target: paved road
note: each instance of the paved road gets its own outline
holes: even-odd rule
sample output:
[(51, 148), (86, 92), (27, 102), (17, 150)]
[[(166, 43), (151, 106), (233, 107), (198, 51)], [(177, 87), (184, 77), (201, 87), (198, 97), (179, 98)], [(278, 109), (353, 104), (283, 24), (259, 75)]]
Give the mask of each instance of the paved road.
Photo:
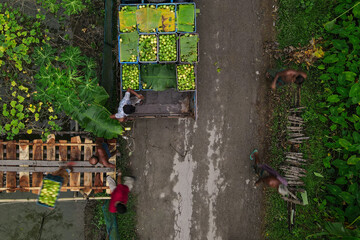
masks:
[[(180, 240), (197, 239), (222, 239), (226, 240), (237, 239), (241, 240), (262, 239), (262, 227), (261, 223), (262, 213), (262, 191), (253, 187), (255, 179), (250, 166), (249, 155), (254, 147), (261, 147), (264, 137), (264, 120), (262, 117), (266, 108), (264, 72), (267, 62), (263, 55), (262, 42), (268, 39), (272, 25), (271, 16), (271, 3), (260, 3), (269, 1), (253, 0), (203, 0), (196, 2), (201, 11), (198, 17), (198, 30), (201, 39), (200, 44), (201, 53), (198, 71), (198, 117), (196, 121), (191, 119), (163, 119), (137, 120), (134, 129), (134, 136), (136, 140), (136, 150), (132, 158), (134, 172), (138, 179), (135, 191), (138, 195), (138, 232), (141, 239), (161, 240), (176, 239)], [(220, 74), (216, 71), (220, 67)]]

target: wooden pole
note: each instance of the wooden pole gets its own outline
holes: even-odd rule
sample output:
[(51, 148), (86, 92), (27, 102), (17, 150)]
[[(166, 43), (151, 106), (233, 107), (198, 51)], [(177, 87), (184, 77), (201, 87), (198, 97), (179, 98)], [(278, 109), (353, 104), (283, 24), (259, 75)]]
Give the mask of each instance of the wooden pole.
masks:
[[(60, 202), (65, 201), (73, 201), (90, 200), (104, 200), (111, 199), (111, 197), (109, 196), (107, 197), (92, 197), (84, 198), (80, 197), (68, 198), (60, 198), (56, 200)], [(29, 203), (33, 202), (37, 202), (39, 200), (37, 199), (0, 199), (0, 203), (25, 203), (29, 202)]]
[[(18, 191), (19, 190), (39, 190), (42, 188), (40, 187), (16, 187), (11, 189)], [(101, 190), (109, 189), (109, 187), (107, 186), (99, 186), (97, 187), (90, 187), (92, 189)], [(64, 187), (63, 185), (61, 188), (61, 190), (70, 190), (73, 188), (69, 186)], [(88, 189), (89, 187), (84, 186), (79, 186), (81, 187), (75, 187), (77, 188), (84, 189)], [(8, 190), (8, 188), (4, 187), (2, 187), (1, 189), (0, 187), (0, 191)]]

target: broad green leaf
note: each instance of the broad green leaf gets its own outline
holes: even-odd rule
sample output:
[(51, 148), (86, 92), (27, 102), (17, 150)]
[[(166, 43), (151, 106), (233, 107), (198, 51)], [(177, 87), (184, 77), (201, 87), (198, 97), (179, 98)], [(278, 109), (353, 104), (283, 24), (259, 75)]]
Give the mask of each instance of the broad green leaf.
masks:
[(359, 186), (358, 183), (354, 183), (350, 185), (348, 189), (349, 192), (353, 194), (357, 193), (360, 189), (359, 190)]
[(198, 61), (198, 45), (199, 39), (198, 35), (188, 34), (186, 34), (180, 37), (180, 58), (182, 62), (185, 62), (194, 63)]
[(175, 11), (171, 11), (170, 9), (158, 9), (160, 12), (161, 17), (161, 21), (159, 27), (162, 33), (163, 32), (175, 32), (176, 28), (176, 24)]
[(346, 168), (348, 167), (346, 161), (344, 161), (340, 159), (337, 159), (333, 161), (332, 162), (331, 164), (336, 167), (339, 168)]
[(84, 64), (82, 62), (84, 58), (81, 54), (81, 50), (77, 47), (69, 46), (67, 47), (66, 47), (64, 52), (62, 53), (61, 54), (59, 61), (64, 62), (66, 66), (74, 68)]
[(349, 93), (349, 97), (353, 98), (352, 99), (353, 104), (360, 103), (360, 84), (358, 83), (354, 83), (356, 84), (353, 84), (351, 88)]
[(148, 7), (151, 5), (146, 5), (146, 7), (139, 9), (137, 9), (136, 14), (136, 18), (138, 26), (139, 31), (142, 32), (147, 33), (154, 32), (156, 28), (158, 28), (161, 22), (161, 18), (160, 11), (154, 8)]
[(328, 189), (330, 193), (336, 196), (338, 196), (342, 191), (340, 187), (336, 185), (327, 185), (327, 189)]
[(322, 174), (315, 172), (314, 173), (315, 176), (323, 178), (324, 176)]
[(333, 30), (336, 24), (335, 25), (336, 21), (337, 20), (334, 20), (327, 22), (324, 26), (327, 31), (329, 31)]
[(86, 131), (89, 131), (93, 133), (97, 136), (99, 137), (103, 137), (108, 139), (115, 138), (122, 134), (122, 128), (120, 124), (117, 120), (113, 119), (110, 118), (110, 112), (107, 111), (103, 106), (97, 105), (93, 105), (87, 109), (83, 114), (84, 114), (84, 118), (82, 122), (83, 123)]
[(119, 46), (120, 50), (120, 61), (123, 62), (135, 62), (137, 58), (138, 54), (138, 46), (139, 36), (137, 32), (134, 32), (130, 33), (120, 34), (120, 42)]
[(359, 133), (354, 131), (352, 135), (355, 143), (360, 143), (360, 134)]
[(355, 155), (353, 155), (348, 159), (347, 164), (350, 165), (356, 165), (359, 161), (360, 163), (360, 158)]
[(192, 32), (194, 31), (195, 21), (195, 9), (193, 4), (180, 4), (178, 5), (177, 18), (177, 27), (179, 32)]
[(34, 58), (35, 62), (38, 66), (45, 66), (51, 63), (55, 58), (56, 49), (53, 49), (50, 45), (46, 44), (46, 45), (35, 47), (34, 52), (35, 53), (31, 56)]
[(346, 48), (348, 48), (348, 46), (345, 40), (339, 39), (336, 39), (332, 40), (332, 43), (336, 49), (342, 50)]
[(347, 151), (352, 144), (348, 141), (346, 139), (340, 138), (342, 139), (338, 139), (340, 140), (338, 141), (340, 145), (346, 149)]
[(123, 6), (119, 12), (119, 19), (120, 31), (123, 32), (131, 32), (135, 30), (136, 28), (136, 13), (137, 7), (135, 6)]
[(354, 7), (352, 11), (354, 16), (354, 17), (359, 18), (360, 18), (360, 5), (358, 5)]
[(356, 73), (348, 71), (344, 71), (343, 73), (345, 80), (353, 82), (355, 80), (356, 74)]
[(336, 103), (334, 102), (339, 102), (340, 100), (339, 95), (332, 95), (328, 97), (327, 100), (329, 102)]
[(145, 83), (147, 87), (145, 88), (150, 89), (157, 91), (163, 91), (167, 89), (176, 88), (176, 72), (175, 65), (173, 64), (150, 64), (146, 65), (141, 65), (140, 72), (141, 79), (141, 83), (144, 84)]
[(328, 63), (328, 64), (337, 62), (339, 59), (336, 54), (331, 54), (333, 55), (330, 55), (324, 58), (323, 61), (324, 63)]
[(70, 16), (71, 15), (79, 13), (84, 9), (87, 7), (82, 3), (82, 0), (62, 0), (63, 2), (62, 4), (64, 5), (65, 13), (66, 14)]
[(337, 178), (335, 181), (335, 184), (342, 185), (346, 184), (348, 182), (345, 177), (339, 177), (341, 178)]
[(343, 200), (349, 204), (352, 204), (355, 199), (355, 195), (354, 197), (351, 193), (347, 192), (344, 192), (344, 191), (339, 194), (339, 195)]

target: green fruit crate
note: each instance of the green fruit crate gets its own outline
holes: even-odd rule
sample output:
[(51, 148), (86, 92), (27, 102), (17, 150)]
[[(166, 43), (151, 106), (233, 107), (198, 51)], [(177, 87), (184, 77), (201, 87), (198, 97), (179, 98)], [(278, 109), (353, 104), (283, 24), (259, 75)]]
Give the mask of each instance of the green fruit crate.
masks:
[[(180, 92), (195, 92), (197, 87), (197, 65), (195, 64), (177, 64), (176, 69), (176, 70), (177, 90)], [(181, 76), (179, 72), (179, 68), (182, 68), (182, 66), (192, 66), (193, 68), (193, 79), (191, 80), (186, 81), (190, 84), (186, 87), (189, 87), (189, 89), (184, 89), (183, 90), (182, 85), (184, 85), (183, 81), (178, 77), (182, 77)], [(186, 76), (185, 74), (185, 78), (187, 77), (188, 79), (189, 75), (187, 76)]]
[[(130, 63), (128, 64), (121, 64), (120, 67), (120, 75), (121, 91), (126, 91), (127, 89), (127, 87), (129, 87), (135, 91), (140, 91), (140, 65), (135, 63)], [(136, 67), (138, 70), (138, 78), (135, 83), (134, 81), (132, 84), (131, 79), (129, 85), (130, 86), (124, 86), (124, 77), (123, 75), (124, 67), (126, 68), (127, 66)]]
[(37, 203), (38, 205), (50, 208), (55, 208), (55, 205), (57, 200), (59, 196), (60, 190), (62, 186), (64, 180), (63, 177), (51, 175), (52, 174), (48, 174), (43, 180), (42, 186), (38, 196), (38, 200)]
[[(199, 61), (199, 43), (200, 39), (199, 38), (199, 34), (197, 33), (187, 33), (185, 34), (180, 34), (179, 37), (178, 50), (179, 48), (179, 62), (182, 63), (191, 64), (200, 62)], [(181, 43), (183, 41), (187, 38), (193, 36), (197, 36), (198, 40), (196, 45), (197, 51), (196, 50), (197, 58), (195, 61), (191, 61), (191, 62), (186, 60), (182, 58)], [(193, 46), (190, 46), (195, 48), (194, 44)], [(190, 45), (190, 43), (188, 44)]]
[[(158, 61), (158, 53), (159, 43), (158, 34), (154, 33), (149, 33), (151, 34), (139, 34), (138, 51), (138, 58), (140, 63), (157, 63)], [(149, 43), (144, 42), (143, 46), (147, 47), (150, 45), (154, 45), (154, 43), (152, 43), (150, 37), (153, 36), (154, 36), (156, 40), (156, 47), (154, 46), (155, 49), (152, 49), (152, 54), (155, 52), (156, 57), (151, 59), (144, 59), (144, 57), (142, 57), (144, 48), (143, 49), (141, 41), (143, 41), (142, 39), (145, 39), (144, 41), (148, 41), (147, 39), (150, 39), (150, 43), (148, 42)], [(146, 55), (145, 55), (143, 56), (148, 56)]]
[[(178, 35), (175, 33), (159, 33), (158, 36), (158, 57), (159, 63), (174, 63), (178, 62), (178, 56), (179, 48)], [(168, 35), (174, 35), (175, 37), (175, 57), (177, 57), (173, 60), (163, 60), (163, 59), (161, 55), (161, 51), (162, 44), (161, 42), (162, 36), (166, 36)]]

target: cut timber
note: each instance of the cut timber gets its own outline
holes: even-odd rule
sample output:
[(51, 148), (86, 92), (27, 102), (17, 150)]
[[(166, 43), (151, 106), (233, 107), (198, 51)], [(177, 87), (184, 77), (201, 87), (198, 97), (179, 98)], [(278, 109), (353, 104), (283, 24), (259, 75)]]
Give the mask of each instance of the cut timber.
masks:
[[(80, 173), (71, 172), (70, 175), (70, 183), (71, 191), (79, 191), (80, 189), (78, 188), (76, 188), (80, 186), (80, 177), (81, 177)], [(81, 152), (78, 146), (71, 146), (70, 156), (70, 160), (73, 161), (80, 161), (81, 159)], [(78, 136), (71, 138), (71, 143), (81, 143), (81, 138)]]
[[(92, 184), (92, 173), (84, 173), (84, 188), (85, 186), (84, 192), (87, 196), (88, 195), (91, 193), (92, 189), (91, 190)], [(84, 154), (84, 161), (86, 161), (88, 163), (89, 158), (93, 155), (93, 147), (89, 145), (85, 145)], [(88, 139), (90, 138), (85, 138), (85, 143), (92, 143), (92, 140)]]
[[(37, 139), (33, 141), (34, 145), (33, 146), (33, 160), (42, 160), (43, 158), (43, 142), (41, 139)], [(33, 187), (37, 187), (41, 186), (43, 177), (43, 173), (41, 172), (35, 172), (33, 173), (32, 174), (32, 185)], [(37, 194), (39, 193), (39, 190), (32, 190), (32, 193)], [(37, 142), (38, 144), (38, 145), (36, 144)]]
[[(0, 140), (0, 160), (3, 160), (3, 153), (4, 155), (3, 149), (2, 140)], [(4, 174), (1, 170), (0, 172), (0, 188), (4, 187), (3, 176)]]
[[(59, 160), (62, 161), (67, 161), (68, 157), (67, 156), (67, 146), (65, 144), (68, 142), (65, 140), (59, 140), (59, 143), (64, 144), (59, 146)], [(66, 186), (63, 185), (61, 189), (62, 192), (66, 192), (67, 191)]]
[[(29, 189), (25, 189), (25, 188), (30, 187), (29, 176), (29, 172), (27, 171), (23, 171), (25, 172), (19, 172), (19, 184), (22, 189), (20, 190), (23, 192), (29, 192)], [(20, 161), (24, 161), (28, 159), (29, 159), (29, 146), (27, 145), (20, 145), (19, 148), (19, 157)], [(19, 140), (20, 143), (29, 143), (29, 140)], [(20, 167), (28, 167), (28, 165), (20, 165)]]
[(54, 134), (50, 134), (47, 139), (47, 143), (46, 148), (47, 152), (47, 156), (46, 160), (55, 161), (56, 157), (56, 153), (55, 140), (55, 136)]
[[(103, 177), (103, 173), (96, 173), (95, 175), (94, 186), (97, 187), (103, 186), (103, 181), (104, 183)], [(104, 141), (104, 139), (100, 138), (96, 138), (96, 142), (95, 153), (96, 154), (98, 146), (96, 146), (101, 145), (102, 141)], [(94, 190), (94, 193), (101, 193), (104, 191), (100, 190)]]
[[(109, 141), (108, 139), (109, 151), (111, 152), (116, 150), (116, 139), (110, 139)], [(114, 171), (110, 172), (107, 172), (106, 175), (112, 177), (116, 182), (116, 174), (115, 167)], [(109, 163), (111, 163), (115, 165), (116, 167), (116, 154), (115, 154), (109, 159)], [(111, 194), (111, 193), (110, 189), (107, 189), (106, 192), (107, 194)], [(108, 186), (108, 182), (106, 182), (106, 186)]]
[[(67, 166), (67, 162), (65, 161), (56, 161), (30, 160), (0, 160), (0, 166), (17, 166), (24, 165), (44, 167), (56, 167)], [(92, 167), (94, 166), (99, 167), (103, 167), (103, 165), (99, 163), (98, 163), (95, 165), (90, 164), (88, 161), (81, 161), (76, 164), (76, 167)]]
[[(58, 168), (60, 167), (28, 167), (8, 166), (0, 166), (0, 171), (12, 171), (17, 172), (21, 171), (36, 172), (54, 172), (60, 169)], [(89, 167), (75, 167), (77, 166), (73, 167), (73, 173), (77, 173), (88, 172), (90, 173), (95, 172), (99, 172), (104, 173), (109, 172), (114, 170), (111, 168), (99, 167), (101, 168)]]
[[(6, 187), (10, 189), (5, 192), (15, 192), (16, 184), (16, 178), (17, 172), (8, 171), (6, 175)], [(16, 145), (14, 144), (9, 144), (7, 145), (7, 149), (6, 158), (8, 159), (12, 159), (16, 158)], [(15, 144), (15, 140), (10, 142), (14, 142)]]

